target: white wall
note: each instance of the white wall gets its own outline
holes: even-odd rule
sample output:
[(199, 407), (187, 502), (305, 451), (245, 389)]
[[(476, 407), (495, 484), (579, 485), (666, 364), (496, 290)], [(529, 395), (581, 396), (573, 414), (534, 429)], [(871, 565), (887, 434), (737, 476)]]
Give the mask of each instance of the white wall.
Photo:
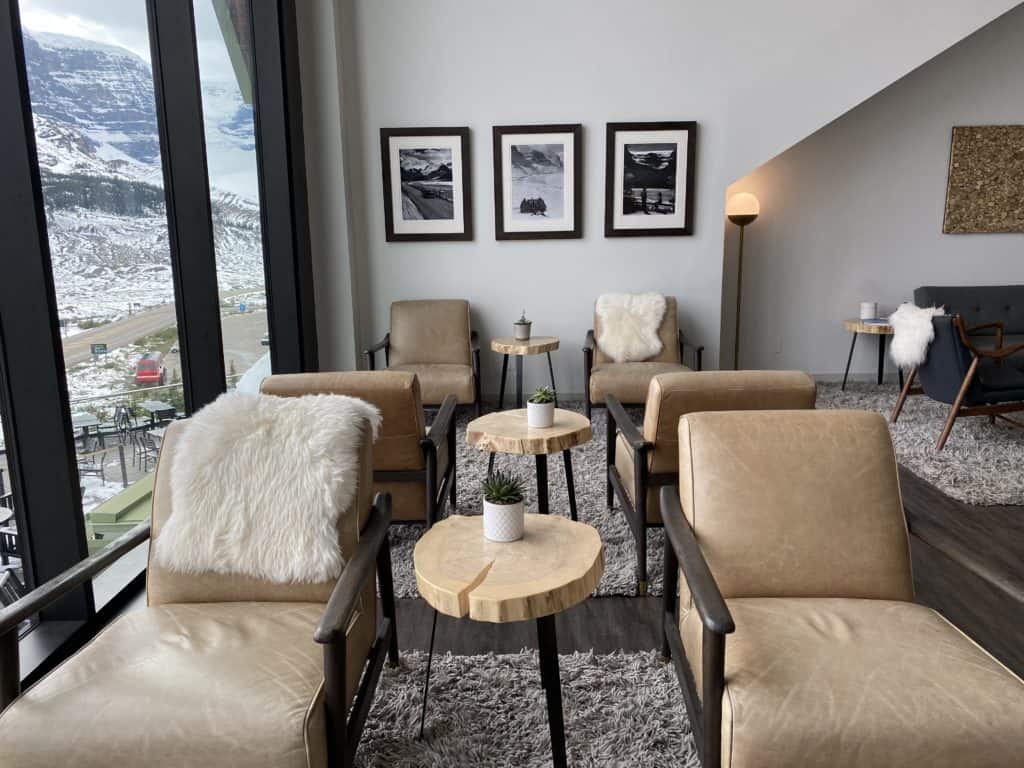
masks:
[[(708, 348), (707, 365), (715, 368), (720, 333), (722, 270), (722, 204), (728, 183), (1016, 3), (1003, 0), (862, 1), (843, 5), (806, 0), (773, 3), (655, 0), (636, 5), (608, 0), (498, 0), (410, 2), (399, 0), (337, 0), (342, 43), (343, 99), (355, 303), (362, 345), (386, 331), (389, 302), (401, 298), (459, 296), (473, 301), (475, 325), (484, 339), (506, 333), (524, 305), (534, 322), (535, 333), (560, 335), (564, 345), (556, 357), (556, 376), (563, 392), (583, 391), (580, 347), (596, 295), (607, 290), (659, 290), (679, 297), (683, 328)], [(607, 239), (603, 238), (604, 130), (607, 121), (688, 120), (699, 121), (695, 237)], [(580, 122), (584, 124), (584, 239), (564, 241), (495, 242), (493, 221), (491, 131), (493, 124)], [(385, 243), (378, 139), (380, 127), (471, 126), (475, 239), (472, 243)], [(485, 352), (485, 393), (497, 389), (497, 357)], [(527, 365), (527, 386), (542, 382), (544, 367), (537, 361)], [(319, 310), (324, 322), (347, 311), (341, 304)], [(336, 273), (326, 265), (318, 280), (336, 281)], [(332, 363), (328, 343), (323, 344), (325, 365)]]
[[(856, 317), (860, 301), (878, 301), (887, 312), (912, 296), (913, 288), (926, 284), (983, 284), (1024, 283), (1024, 234), (945, 235), (941, 233), (952, 126), (960, 125), (1024, 123), (1024, 8), (1020, 6), (736, 183), (730, 191), (753, 191), (762, 203), (762, 215), (746, 232), (741, 358), (742, 367), (803, 369), (822, 374), (842, 374), (850, 339), (841, 327), (843, 317)], [(728, 247), (730, 269), (725, 277), (723, 346), (731, 349), (734, 290), (735, 227), (731, 230)], [(874, 339), (861, 339), (852, 370), (869, 376), (878, 366)]]

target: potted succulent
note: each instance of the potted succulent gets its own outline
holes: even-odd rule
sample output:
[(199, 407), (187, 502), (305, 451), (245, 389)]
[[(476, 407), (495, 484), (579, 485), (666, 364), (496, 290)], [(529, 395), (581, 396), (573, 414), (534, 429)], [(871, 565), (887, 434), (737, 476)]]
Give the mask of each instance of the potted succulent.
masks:
[(497, 470), (486, 478), (483, 484), (483, 531), (486, 539), (498, 542), (510, 542), (522, 539), (524, 528), (524, 501), (523, 484), (517, 475)]
[(527, 416), (528, 426), (534, 428), (548, 428), (553, 425), (555, 392), (549, 387), (543, 386), (536, 389), (527, 402)]
[(525, 341), (530, 339), (532, 322), (527, 319), (525, 313), (525, 309), (524, 309), (519, 320), (514, 323), (514, 338), (519, 341)]

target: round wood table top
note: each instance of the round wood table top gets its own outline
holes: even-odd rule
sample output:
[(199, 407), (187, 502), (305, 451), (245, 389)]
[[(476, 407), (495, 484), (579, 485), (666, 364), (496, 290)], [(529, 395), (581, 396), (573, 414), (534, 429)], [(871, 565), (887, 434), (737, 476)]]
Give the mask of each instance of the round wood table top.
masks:
[(558, 349), (560, 341), (558, 337), (548, 336), (534, 336), (527, 340), (518, 340), (513, 337), (500, 337), (491, 340), (491, 350), (498, 353), (509, 355), (531, 355), (544, 353)]
[(509, 410), (492, 412), (469, 422), (466, 433), (468, 444), (489, 452), (528, 455), (553, 454), (573, 448), (590, 440), (592, 436), (591, 423), (583, 414), (555, 407), (552, 428), (536, 428), (528, 426), (526, 409)]
[(489, 541), (483, 535), (482, 516), (452, 515), (431, 527), (418, 541), (414, 550), (414, 565), (419, 593), (429, 605), (445, 615), (498, 623), (533, 619), (561, 612), (583, 601), (594, 591), (603, 572), (603, 547), (597, 530), (588, 525), (554, 515), (525, 514), (525, 534), (520, 541), (502, 543)]
[(857, 319), (850, 319), (844, 321), (845, 330), (850, 332), (879, 335), (892, 335), (894, 331), (891, 325), (887, 324), (869, 323), (865, 321)]

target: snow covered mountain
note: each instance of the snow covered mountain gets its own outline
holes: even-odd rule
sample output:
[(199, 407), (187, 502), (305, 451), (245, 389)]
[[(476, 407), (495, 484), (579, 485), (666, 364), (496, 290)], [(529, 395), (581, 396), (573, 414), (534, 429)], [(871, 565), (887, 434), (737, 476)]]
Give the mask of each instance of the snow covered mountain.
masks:
[[(59, 312), (65, 319), (109, 319), (125, 312), (129, 304), (152, 306), (174, 301), (152, 76), (147, 62), (127, 50), (82, 39), (43, 33), (25, 32), (25, 51)], [(263, 269), (259, 211), (254, 182), (254, 139), (251, 107), (245, 104), (233, 83), (204, 84), (204, 101), (218, 276), (222, 291), (249, 289), (263, 284)]]

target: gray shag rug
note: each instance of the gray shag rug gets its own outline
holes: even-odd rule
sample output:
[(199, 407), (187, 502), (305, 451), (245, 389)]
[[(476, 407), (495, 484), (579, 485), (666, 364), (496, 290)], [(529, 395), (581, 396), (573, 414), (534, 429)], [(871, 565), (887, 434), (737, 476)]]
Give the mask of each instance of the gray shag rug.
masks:
[[(425, 767), (448, 768), (496, 766), (539, 767), (551, 765), (551, 750), (545, 698), (541, 686), (536, 651), (524, 651), (518, 654), (461, 656), (439, 654), (434, 656), (424, 740), (417, 740), (426, 654), (422, 652), (403, 653), (398, 669), (385, 668), (357, 753), (357, 766), (398, 768)], [(600, 655), (576, 653), (559, 657), (568, 763), (575, 766), (619, 766), (695, 768), (699, 765), (680, 689), (671, 663), (662, 663), (655, 651), (641, 653)]]
[[(605, 569), (595, 595), (632, 595), (636, 593), (635, 548), (632, 534), (618, 505), (610, 511), (605, 505), (606, 471), (605, 444), (606, 415), (604, 409), (594, 409), (592, 416), (593, 439), (571, 451), (579, 521), (595, 526), (599, 532), (604, 548)], [(464, 413), (457, 419), (457, 513), (465, 515), (482, 514), (481, 484), (487, 474), (488, 454), (466, 444), (465, 432), (470, 416)], [(425, 528), (421, 525), (393, 525), (390, 531), (395, 592), (397, 597), (418, 597), (413, 566), (413, 547)], [(535, 457), (497, 454), (494, 467), (514, 471), (523, 479), (527, 489), (526, 512), (537, 512)], [(569, 506), (562, 455), (548, 456), (549, 513), (569, 517)], [(648, 551), (649, 594), (660, 595), (662, 587), (661, 564), (663, 560), (664, 535), (659, 527), (647, 531)], [(629, 409), (637, 424), (642, 422), (642, 409)], [(560, 407), (581, 410), (579, 403), (562, 403)]]
[[(999, 420), (993, 424), (985, 417), (958, 418), (945, 448), (938, 452), (935, 447), (950, 408), (925, 396), (913, 396), (908, 399), (896, 424), (889, 424), (899, 463), (952, 498), (971, 505), (1024, 505), (1024, 430)], [(863, 382), (851, 382), (844, 393), (838, 383), (818, 383), (817, 407), (877, 411), (889, 419), (899, 393), (894, 383), (879, 387)]]

